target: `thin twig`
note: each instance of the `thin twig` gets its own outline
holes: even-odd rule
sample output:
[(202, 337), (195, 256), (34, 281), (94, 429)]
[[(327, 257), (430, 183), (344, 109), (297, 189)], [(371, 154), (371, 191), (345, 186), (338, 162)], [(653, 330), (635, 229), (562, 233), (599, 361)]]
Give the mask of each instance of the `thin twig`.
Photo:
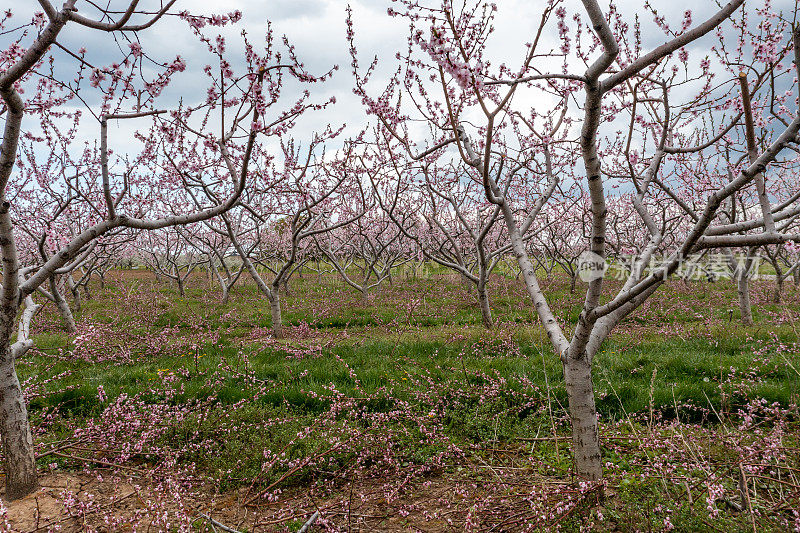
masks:
[(209, 516), (202, 513), (199, 513), (197, 516), (206, 520), (214, 526), (218, 527), (221, 529), (230, 533), (242, 533), (237, 530), (231, 528), (213, 519)]
[(320, 515), (320, 511), (315, 511), (308, 521), (299, 529), (297, 533), (305, 533), (310, 530), (311, 526), (316, 522)]

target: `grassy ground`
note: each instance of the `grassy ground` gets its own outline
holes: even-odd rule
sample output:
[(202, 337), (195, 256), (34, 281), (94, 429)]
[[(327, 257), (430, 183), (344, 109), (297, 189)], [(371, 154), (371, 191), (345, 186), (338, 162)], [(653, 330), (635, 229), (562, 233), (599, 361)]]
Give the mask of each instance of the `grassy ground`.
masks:
[[(201, 274), (191, 280), (185, 297), (141, 271), (111, 272), (106, 288), (92, 287), (92, 299), (84, 300), (76, 338), (66, 335), (50, 305), (35, 320), (36, 349), (18, 368), (28, 394), (41, 454), (67, 443), (75, 446), (40, 459), (41, 466), (61, 473), (85, 464), (100, 469), (104, 463), (146, 471), (151, 484), (181, 477), (229, 504), (213, 508), (244, 530), (294, 531), (316, 507), (325, 509), (323, 522), (338, 529), (433, 531), (555, 529), (727, 531), (777, 531), (794, 527), (792, 507), (798, 503), (797, 406), (800, 393), (800, 359), (797, 343), (800, 291), (788, 283), (782, 304), (771, 303), (771, 281), (753, 283), (755, 326), (739, 325), (735, 289), (729, 282), (671, 282), (616, 330), (596, 359), (594, 377), (608, 477), (607, 499), (594, 506), (592, 490), (576, 489), (571, 483), (566, 400), (560, 365), (532, 314), (522, 286), (513, 276), (496, 276), (490, 286), (496, 329), (484, 331), (473, 293), (454, 277), (431, 269), (423, 275), (397, 274), (393, 282), (365, 300), (334, 278), (310, 274), (294, 279), (284, 301), (285, 341), (271, 338), (269, 308), (251, 283), (237, 287), (227, 305), (219, 304), (217, 290)], [(543, 280), (557, 314), (570, 324), (580, 311), (581, 294), (570, 294), (568, 280), (557, 277)], [(747, 492), (740, 487), (741, 469), (750, 478)], [(196, 501), (196, 488), (186, 488), (186, 501)]]

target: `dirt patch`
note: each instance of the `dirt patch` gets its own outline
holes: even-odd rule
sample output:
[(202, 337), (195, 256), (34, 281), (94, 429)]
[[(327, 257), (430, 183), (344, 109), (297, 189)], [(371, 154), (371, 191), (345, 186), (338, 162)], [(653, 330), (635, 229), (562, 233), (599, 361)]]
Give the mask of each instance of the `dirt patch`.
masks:
[(18, 533), (61, 532), (172, 531), (212, 531), (203, 514), (235, 530), (253, 532), (294, 532), (318, 510), (321, 516), (311, 531), (392, 532), (457, 532), (466, 530), (519, 531), (559, 519), (558, 515), (543, 516), (543, 509), (571, 508), (576, 492), (562, 481), (544, 479), (526, 469), (506, 469), (499, 467), (482, 473), (474, 470), (436, 475), (377, 479), (341, 480), (334, 484), (323, 483), (312, 488), (296, 488), (275, 494), (257, 505), (245, 505), (255, 495), (244, 489), (221, 494), (200, 485), (171, 493), (177, 485), (112, 475), (105, 471), (55, 472), (43, 476), (39, 490), (23, 499), (5, 504), (5, 522), (0, 519), (2, 531)]
[(1, 531), (33, 533), (52, 531), (70, 532), (85, 531), (111, 532), (120, 531), (164, 531), (187, 521), (181, 502), (160, 498), (162, 492), (156, 487), (141, 485), (133, 480), (94, 471), (76, 473), (60, 472), (42, 475), (40, 489), (24, 498), (11, 502), (5, 502), (5, 523), (0, 519)]

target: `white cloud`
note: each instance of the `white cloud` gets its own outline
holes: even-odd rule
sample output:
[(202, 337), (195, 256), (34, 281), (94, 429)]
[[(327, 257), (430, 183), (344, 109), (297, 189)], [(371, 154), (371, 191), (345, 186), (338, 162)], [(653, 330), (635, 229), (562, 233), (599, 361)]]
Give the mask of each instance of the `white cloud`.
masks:
[[(285, 34), (296, 47), (298, 54), (311, 72), (322, 73), (336, 63), (341, 68), (327, 84), (311, 88), (319, 101), (335, 95), (338, 102), (333, 108), (304, 117), (297, 130), (299, 138), (307, 138), (311, 131), (327, 123), (335, 124), (348, 123), (350, 132), (358, 131), (366, 121), (362, 104), (352, 92), (348, 46), (345, 40), (345, 8), (348, 2), (341, 0), (259, 0), (203, 1), (187, 2), (179, 0), (175, 8), (206, 14), (240, 9), (244, 15), (242, 22), (223, 31), (228, 37), (231, 60), (235, 62), (242, 54), (241, 40), (237, 35), (244, 27), (254, 42), (261, 43), (267, 20), (272, 22), (276, 36)], [(189, 68), (163, 96), (161, 106), (175, 106), (181, 97), (186, 102), (197, 102), (205, 97), (205, 80), (201, 67), (213, 60), (182, 21), (170, 16), (140, 35), (143, 45), (156, 56), (166, 61), (179, 54), (186, 59)], [(408, 28), (403, 19), (389, 17), (386, 12), (388, 6), (396, 4), (387, 0), (352, 0), (358, 50), (363, 68), (376, 55), (382, 60), (371, 85), (378, 92), (382, 82), (395, 68), (394, 53), (405, 48)], [(531, 41), (538, 26), (542, 3), (528, 0), (499, 0), (495, 34), (488, 48), (489, 59), (496, 65), (503, 62), (516, 66), (522, 58), (525, 43)], [(91, 61), (104, 64), (119, 56), (119, 50), (128, 47), (125, 41), (114, 42), (109, 35), (72, 25), (65, 29), (59, 41), (70, 48), (87, 47)], [(684, 10), (693, 9), (695, 25), (716, 9), (715, 3), (692, 0), (653, 1), (673, 27), (680, 25)], [(649, 25), (651, 16), (642, 9), (642, 0), (620, 0), (617, 4), (622, 15), (631, 22), (637, 14)], [(28, 19), (38, 5), (28, 0), (11, 0), (10, 7), (21, 22)], [(74, 72), (74, 61), (57, 51), (57, 69), (64, 73)], [(658, 45), (665, 37), (657, 32), (645, 32), (645, 47)], [(558, 47), (553, 29), (549, 27), (540, 50)], [(516, 104), (534, 106), (540, 97), (523, 92), (517, 98)], [(579, 0), (569, 0), (564, 4), (569, 12), (580, 12), (585, 22), (586, 18)], [(773, 10), (792, 11), (796, 5), (792, 0), (773, 2)], [(145, 0), (141, 4), (151, 9), (159, 4), (154, 0)], [(124, 135), (118, 135), (118, 150), (124, 151)], [(85, 1), (78, 0), (78, 8), (89, 10)], [(694, 45), (710, 47), (710, 39)]]

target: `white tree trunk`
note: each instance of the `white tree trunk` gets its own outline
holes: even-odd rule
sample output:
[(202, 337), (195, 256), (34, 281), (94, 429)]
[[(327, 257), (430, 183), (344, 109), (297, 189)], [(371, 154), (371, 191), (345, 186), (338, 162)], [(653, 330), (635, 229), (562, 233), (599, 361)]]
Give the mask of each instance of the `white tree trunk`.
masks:
[(773, 298), (773, 302), (777, 304), (781, 302), (783, 288), (784, 278), (781, 274), (776, 274), (776, 284), (774, 288)]
[(66, 331), (71, 334), (76, 333), (77, 329), (73, 314), (72, 313), (68, 303), (64, 298), (59, 289), (55, 278), (54, 276), (50, 278), (50, 287), (53, 300), (63, 320)]
[(737, 284), (737, 295), (741, 319), (743, 325), (753, 325), (752, 311), (749, 293), (749, 272), (752, 265), (751, 253), (748, 250), (747, 255), (743, 262), (738, 261), (735, 254), (729, 249), (727, 252), (730, 266)]
[[(27, 409), (19, 381), (15, 370), (14, 357), (10, 349), (6, 348), (0, 358), (0, 432), (2, 443), (6, 476), (6, 500), (13, 500), (27, 495), (38, 487), (33, 441), (28, 420)], [(16, 317), (7, 317), (12, 322)]]
[(593, 382), (591, 374), (591, 364), (586, 355), (578, 359), (568, 358), (563, 366), (572, 428), (572, 436), (575, 470), (579, 477), (591, 481), (602, 479), (603, 474), (598, 431), (598, 424), (593, 389)]
[(753, 325), (752, 309), (749, 294), (749, 282), (746, 275), (739, 275), (737, 282), (737, 291), (740, 310), (742, 323), (745, 325)]
[(283, 337), (282, 324), (282, 316), (279, 291), (275, 288), (271, 293), (272, 293), (270, 297), (268, 297), (270, 304), (272, 323), (272, 327), (274, 336), (279, 339)]
[(80, 287), (78, 287), (71, 273), (66, 275), (67, 286), (69, 289), (73, 296), (73, 300), (76, 310), (76, 312), (80, 312), (82, 308), (82, 303), (80, 291)]
[(478, 297), (480, 306), (483, 325), (488, 329), (493, 329), (493, 322), (491, 310), (488, 295), (486, 289), (485, 284), (479, 283), (477, 286)]
[(749, 291), (749, 284), (748, 267), (751, 261), (747, 260), (744, 269), (737, 273), (737, 291), (742, 323), (745, 325), (752, 325), (753, 321), (752, 310)]

